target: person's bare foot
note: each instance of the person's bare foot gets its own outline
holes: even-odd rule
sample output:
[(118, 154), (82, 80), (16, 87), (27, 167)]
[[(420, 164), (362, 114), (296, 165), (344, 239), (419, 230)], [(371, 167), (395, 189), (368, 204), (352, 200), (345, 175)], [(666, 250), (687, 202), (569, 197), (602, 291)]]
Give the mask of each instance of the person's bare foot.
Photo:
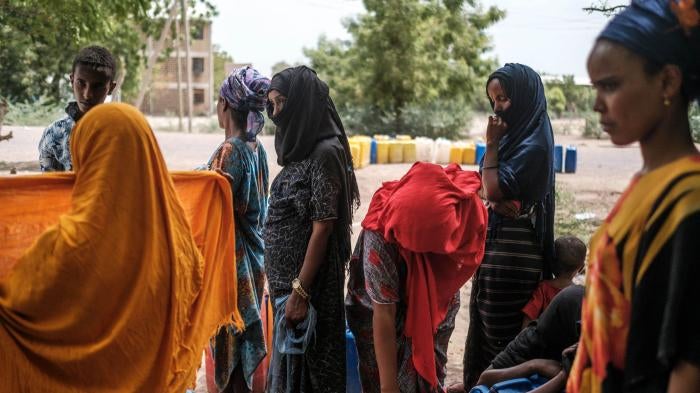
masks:
[(446, 392), (449, 393), (466, 393), (463, 383), (457, 383), (448, 387)]

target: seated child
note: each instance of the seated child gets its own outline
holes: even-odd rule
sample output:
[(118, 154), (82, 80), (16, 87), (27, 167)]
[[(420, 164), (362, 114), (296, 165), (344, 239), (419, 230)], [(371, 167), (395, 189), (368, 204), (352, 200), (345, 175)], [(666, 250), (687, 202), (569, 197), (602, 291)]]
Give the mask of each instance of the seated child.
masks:
[(547, 380), (536, 392), (559, 392), (564, 388), (571, 363), (575, 354), (575, 346), (578, 341), (580, 333), (580, 324), (581, 306), (584, 294), (584, 286), (572, 285), (560, 292), (537, 321), (531, 324), (525, 329), (500, 353), (495, 357), (490, 366), (480, 377), (475, 391), (479, 392), (478, 388), (490, 388), (495, 384), (519, 378), (527, 378), (537, 374)]
[(522, 310), (524, 315), (523, 329), (533, 320), (539, 319), (539, 317), (556, 295), (563, 289), (571, 285), (573, 279), (584, 266), (586, 254), (586, 246), (581, 240), (573, 236), (565, 236), (555, 239), (555, 258), (553, 266), (554, 279), (542, 281), (534, 292), (531, 299)]

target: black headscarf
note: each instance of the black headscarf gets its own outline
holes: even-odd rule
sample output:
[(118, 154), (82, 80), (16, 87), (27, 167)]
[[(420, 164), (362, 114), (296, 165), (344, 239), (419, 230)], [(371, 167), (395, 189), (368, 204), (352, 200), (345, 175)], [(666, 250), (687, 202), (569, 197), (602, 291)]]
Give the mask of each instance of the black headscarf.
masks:
[[(494, 79), (498, 79), (511, 102), (509, 109), (503, 113), (499, 113), (508, 126), (507, 133), (500, 141), (498, 150), (499, 166), (499, 186), (507, 199), (523, 201), (523, 207), (533, 207), (535, 214), (535, 230), (538, 239), (543, 248), (545, 264), (545, 276), (549, 277), (551, 273), (551, 263), (554, 253), (554, 187), (555, 177), (553, 167), (553, 132), (548, 114), (544, 88), (540, 76), (528, 66), (513, 63), (509, 63), (489, 76), (486, 86)], [(496, 229), (502, 218), (492, 211), (489, 218)], [(491, 101), (492, 109), (495, 104)]]
[(354, 172), (349, 144), (342, 122), (330, 97), (328, 85), (318, 78), (315, 71), (305, 66), (300, 66), (286, 69), (274, 75), (269, 90), (276, 90), (287, 99), (281, 112), (273, 117), (271, 103), (268, 103), (268, 115), (277, 127), (275, 134), (275, 146), (278, 164), (284, 166), (293, 162), (299, 162), (311, 157), (316, 157), (326, 164), (328, 170), (340, 180), (342, 189), (339, 198), (339, 217), (334, 230), (340, 245), (340, 256), (345, 261), (349, 260), (351, 252), (351, 232), (353, 211), (359, 204), (359, 191)]
[[(668, 64), (674, 64), (680, 67), (684, 76), (684, 92), (690, 100), (700, 97), (700, 30), (697, 25), (693, 27), (681, 25), (672, 7), (676, 8), (675, 0), (673, 4), (668, 0), (633, 0), (630, 5), (612, 19), (597, 39), (605, 39), (618, 43), (641, 56), (659, 65)], [(700, 1), (695, 7), (700, 10)], [(681, 12), (678, 8), (675, 12)]]

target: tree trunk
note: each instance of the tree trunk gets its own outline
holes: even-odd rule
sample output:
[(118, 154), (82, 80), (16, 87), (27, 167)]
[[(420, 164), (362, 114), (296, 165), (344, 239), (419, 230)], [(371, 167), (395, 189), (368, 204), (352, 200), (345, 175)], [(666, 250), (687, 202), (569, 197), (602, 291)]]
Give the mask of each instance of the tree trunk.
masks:
[(145, 71), (143, 75), (137, 97), (133, 103), (139, 110), (141, 106), (146, 93), (149, 90), (151, 82), (153, 68), (164, 47), (167, 38), (169, 35), (172, 22), (177, 15), (178, 7), (177, 1), (173, 1), (169, 13), (162, 31), (158, 40), (148, 55)]
[(112, 102), (122, 102), (122, 97), (121, 88), (125, 80), (127, 73), (126, 63), (124, 58), (120, 56), (120, 61), (122, 69), (117, 79), (115, 88), (112, 94)]
[(175, 39), (177, 66), (177, 85), (178, 107), (178, 131), (183, 131), (183, 117), (184, 117), (182, 86), (182, 63), (180, 47), (183, 41), (182, 37), (181, 26), (180, 20), (176, 20), (176, 41)]
[(187, 96), (188, 118), (188, 127), (187, 131), (191, 134), (192, 130), (193, 104), (192, 73), (192, 62), (190, 50), (190, 37), (191, 33), (189, 21), (188, 11), (184, 0), (180, 0), (181, 4), (182, 12), (184, 23), (184, 32), (182, 35), (185, 41), (186, 63)]
[(1, 131), (2, 130), (2, 126), (4, 119), (4, 117), (7, 111), (7, 104), (4, 100), (0, 100), (0, 141), (12, 139), (13, 135), (11, 131), (8, 135), (3, 135)]

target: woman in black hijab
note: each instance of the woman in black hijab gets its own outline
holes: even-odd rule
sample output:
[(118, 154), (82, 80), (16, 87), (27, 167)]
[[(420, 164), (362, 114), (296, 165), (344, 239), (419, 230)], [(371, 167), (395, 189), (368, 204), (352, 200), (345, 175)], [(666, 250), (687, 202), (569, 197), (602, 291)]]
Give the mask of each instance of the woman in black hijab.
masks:
[[(328, 86), (309, 67), (301, 66), (281, 71), (272, 78), (269, 94), (268, 115), (276, 125), (275, 144), (278, 162), (283, 168), (272, 184), (267, 221), (265, 225), (265, 262), (270, 291), (276, 305), (285, 311), (275, 310), (275, 316), (284, 315), (287, 326), (295, 326), (306, 319), (310, 307), (316, 310), (316, 321), (312, 339), (304, 354), (288, 357), (278, 373), (271, 374), (268, 387), (280, 387), (278, 391), (309, 392), (340, 392), (346, 390), (345, 339), (345, 322), (343, 300), (346, 264), (350, 259), (352, 215), (359, 202), (359, 192), (353, 169), (347, 137), (329, 94)], [(288, 295), (286, 303), (280, 302)]]
[(538, 74), (526, 65), (509, 63), (492, 74), (487, 81), (487, 93), (496, 116), (490, 116), (486, 135), (487, 147), (481, 166), (484, 198), (489, 202), (489, 219), (485, 256), (474, 278), (470, 306), (470, 323), (464, 358), (464, 384), (468, 391), (491, 361), (521, 330), (522, 311), (542, 277), (549, 278), (550, 264), (553, 254), (554, 201), (553, 138), (542, 81)]

